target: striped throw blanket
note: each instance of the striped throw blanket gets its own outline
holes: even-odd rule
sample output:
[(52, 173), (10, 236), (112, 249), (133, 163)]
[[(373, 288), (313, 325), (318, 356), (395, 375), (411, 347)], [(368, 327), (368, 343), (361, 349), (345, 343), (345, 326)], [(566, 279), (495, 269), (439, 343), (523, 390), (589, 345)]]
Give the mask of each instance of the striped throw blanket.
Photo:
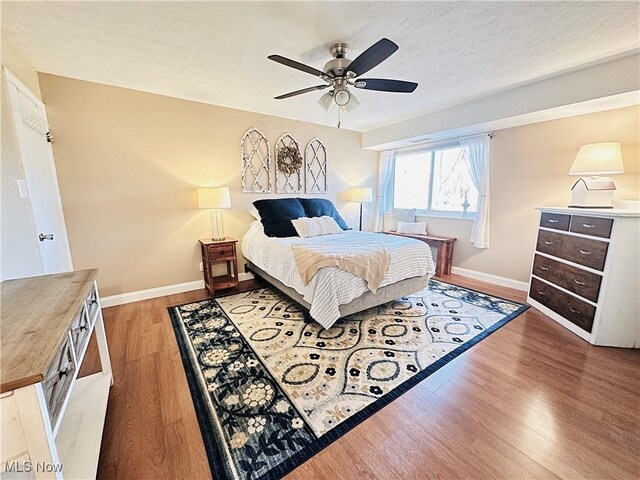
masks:
[(352, 244), (308, 245), (292, 245), (295, 263), (305, 285), (309, 283), (318, 270), (324, 267), (336, 267), (351, 273), (365, 280), (370, 291), (376, 293), (384, 280), (390, 265), (391, 257), (389, 250), (384, 244), (374, 241), (361, 241)]

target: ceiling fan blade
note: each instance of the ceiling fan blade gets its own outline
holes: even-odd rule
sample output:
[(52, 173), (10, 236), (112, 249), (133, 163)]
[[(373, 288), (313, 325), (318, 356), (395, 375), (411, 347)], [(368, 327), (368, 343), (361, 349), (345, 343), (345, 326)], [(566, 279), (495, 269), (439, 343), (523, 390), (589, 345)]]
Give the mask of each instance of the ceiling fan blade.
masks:
[(322, 90), (329, 87), (331, 85), (324, 84), (326, 85), (320, 85), (299, 90), (291, 92), (275, 97), (273, 98), (276, 99), (284, 99), (299, 95), (319, 90)]
[(399, 46), (387, 38), (383, 38), (363, 52), (354, 60), (348, 65), (347, 70), (354, 73), (359, 76), (365, 73), (381, 63), (398, 50)]
[(309, 66), (293, 60), (283, 57), (279, 55), (271, 55), (266, 58), (289, 67), (311, 74), (315, 76), (325, 76), (324, 72)]
[(412, 93), (417, 87), (419, 83), (396, 80), (386, 79), (358, 79), (355, 83), (355, 88), (398, 93)]

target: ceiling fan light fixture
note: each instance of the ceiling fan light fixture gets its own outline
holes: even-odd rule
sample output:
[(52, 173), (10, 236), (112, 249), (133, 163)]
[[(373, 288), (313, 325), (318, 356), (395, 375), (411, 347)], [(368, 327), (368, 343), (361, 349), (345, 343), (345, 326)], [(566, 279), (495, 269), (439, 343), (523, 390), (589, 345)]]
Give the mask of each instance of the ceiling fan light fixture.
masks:
[(353, 93), (350, 93), (350, 98), (349, 102), (345, 105), (340, 107), (342, 111), (349, 113), (350, 112), (354, 111), (360, 104), (360, 103), (357, 98)]
[(351, 94), (346, 87), (337, 87), (334, 96), (334, 100), (337, 105), (341, 107), (346, 106), (349, 102), (351, 98)]
[(322, 107), (325, 111), (329, 112), (330, 111), (332, 107), (334, 102), (334, 98), (333, 91), (329, 91), (322, 95), (318, 101), (318, 105)]

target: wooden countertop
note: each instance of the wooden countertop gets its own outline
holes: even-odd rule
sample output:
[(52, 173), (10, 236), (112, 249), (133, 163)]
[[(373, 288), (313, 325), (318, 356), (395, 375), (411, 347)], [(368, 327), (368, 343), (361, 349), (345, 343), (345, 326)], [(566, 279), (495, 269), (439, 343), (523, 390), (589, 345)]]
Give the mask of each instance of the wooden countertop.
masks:
[(97, 268), (63, 273), (3, 281), (0, 286), (0, 333), (0, 394), (9, 391), (42, 381), (47, 370), (59, 349), (75, 317), (81, 310), (82, 302), (89, 292), (97, 276)]
[(440, 236), (429, 234), (414, 234), (398, 233), (397, 231), (393, 231), (389, 230), (390, 231), (383, 231), (382, 233), (411, 238), (422, 240), (431, 240), (441, 242), (454, 242), (458, 239), (454, 237), (448, 237)]

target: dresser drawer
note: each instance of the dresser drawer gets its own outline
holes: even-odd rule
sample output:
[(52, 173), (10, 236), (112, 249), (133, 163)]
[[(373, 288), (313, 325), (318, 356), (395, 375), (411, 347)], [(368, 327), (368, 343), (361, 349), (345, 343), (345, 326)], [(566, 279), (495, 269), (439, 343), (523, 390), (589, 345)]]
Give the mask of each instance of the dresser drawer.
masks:
[(79, 356), (89, 339), (91, 327), (88, 307), (85, 305), (79, 315), (74, 320), (70, 330), (75, 353), (77, 359)]
[(59, 416), (63, 405), (68, 394), (76, 369), (69, 335), (66, 335), (63, 343), (59, 351), (47, 372), (43, 381), (43, 389), (52, 428), (55, 428)]
[(539, 280), (532, 278), (529, 296), (560, 315), (567, 320), (573, 323), (587, 332), (591, 332), (596, 309), (597, 308), (579, 299), (557, 289)]
[(536, 250), (541, 252), (592, 268), (598, 270), (603, 271), (609, 244), (606, 242), (542, 230), (539, 230)]
[(541, 227), (550, 228), (559, 230), (568, 231), (570, 223), (571, 216), (564, 214), (559, 214), (544, 212), (541, 214), (540, 225)]
[(594, 273), (536, 254), (534, 258), (533, 270), (533, 274), (544, 279), (549, 281), (596, 303), (598, 299), (602, 277)]
[(214, 261), (220, 259), (230, 259), (234, 258), (235, 254), (233, 245), (227, 245), (223, 246), (208, 246), (208, 252), (209, 260)]
[(590, 217), (574, 215), (571, 220), (570, 231), (572, 232), (605, 238), (610, 238), (613, 223), (613, 219)]

